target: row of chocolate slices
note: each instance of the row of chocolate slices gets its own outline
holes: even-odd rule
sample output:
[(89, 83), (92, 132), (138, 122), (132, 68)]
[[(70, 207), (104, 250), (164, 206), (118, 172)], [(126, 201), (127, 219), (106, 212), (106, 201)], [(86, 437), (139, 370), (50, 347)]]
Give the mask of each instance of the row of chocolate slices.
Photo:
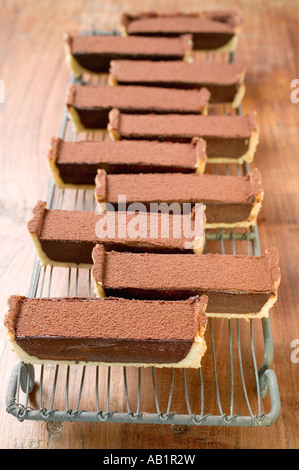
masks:
[[(234, 112), (226, 115), (208, 114), (209, 109), (218, 105), (239, 108), (245, 92), (245, 69), (242, 63), (203, 63), (193, 59), (200, 53), (213, 52), (233, 53), (235, 49), (242, 22), (237, 12), (215, 12), (122, 15), (120, 35), (65, 35), (66, 62), (75, 77), (82, 77), (68, 90), (66, 106), (77, 133), (106, 129), (111, 140), (69, 142), (52, 137), (48, 159), (53, 179), (59, 188), (94, 190), (96, 211), (53, 210), (39, 200), (28, 227), (42, 265), (91, 268), (97, 298), (26, 298), (12, 295), (5, 321), (14, 350), (23, 361), (31, 363), (85, 363), (167, 367), (200, 367), (202, 357), (206, 350), (205, 334), (207, 317), (242, 318), (265, 318), (276, 301), (280, 276), (277, 251), (272, 247), (261, 256), (204, 254), (205, 229), (242, 230), (255, 225), (263, 198), (261, 175), (255, 168), (243, 177), (204, 173), (207, 163), (241, 164), (253, 161), (259, 138), (255, 112), (242, 116)], [(94, 86), (83, 82), (86, 76), (106, 74), (106, 85)]]

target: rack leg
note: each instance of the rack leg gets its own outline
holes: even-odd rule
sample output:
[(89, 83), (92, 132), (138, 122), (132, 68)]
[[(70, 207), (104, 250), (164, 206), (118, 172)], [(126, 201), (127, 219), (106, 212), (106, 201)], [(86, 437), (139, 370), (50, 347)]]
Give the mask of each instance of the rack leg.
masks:
[(59, 435), (62, 431), (63, 426), (63, 422), (59, 421), (48, 421), (46, 426), (49, 433), (55, 435)]
[(258, 373), (260, 385), (261, 397), (263, 398), (267, 395), (268, 391), (268, 382), (264, 376), (265, 372), (271, 367), (273, 360), (273, 345), (271, 327), (270, 319), (265, 317), (262, 321), (264, 338), (265, 348), (264, 359)]
[(172, 430), (174, 434), (184, 434), (189, 431), (190, 426), (186, 425), (172, 425)]
[(21, 363), (20, 366), (20, 382), (21, 388), (24, 393), (31, 393), (33, 389), (34, 385), (34, 377), (35, 379), (34, 366), (31, 364)]

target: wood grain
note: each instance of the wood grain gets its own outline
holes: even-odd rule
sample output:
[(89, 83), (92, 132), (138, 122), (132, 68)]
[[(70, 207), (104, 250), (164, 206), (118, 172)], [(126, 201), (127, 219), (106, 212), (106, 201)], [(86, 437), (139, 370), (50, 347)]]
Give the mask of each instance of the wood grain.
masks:
[[(260, 239), (263, 250), (270, 246), (276, 246), (279, 251), (282, 276), (278, 302), (272, 312), (272, 331), (275, 348), (274, 366), (280, 389), (282, 412), (276, 423), (268, 428), (248, 428), (191, 427), (185, 434), (177, 434), (168, 426), (97, 423), (64, 423), (61, 433), (48, 432), (46, 423), (27, 421), (20, 423), (5, 411), (4, 401), (9, 377), (16, 360), (6, 341), (6, 333), (1, 324), (0, 353), (1, 401), (0, 416), (0, 448), (113, 448), (117, 449), (150, 448), (156, 449), (205, 448), (298, 448), (298, 364), (291, 362), (291, 341), (299, 336), (297, 316), (298, 290), (296, 281), (298, 277), (298, 182), (299, 106), (290, 101), (291, 79), (298, 78), (299, 16), (296, 1), (209, 1), (209, 8), (238, 8), (243, 14), (245, 22), (237, 54), (247, 65), (246, 85), (247, 89), (243, 111), (257, 110), (261, 136), (254, 164), (262, 171), (265, 196), (259, 224)], [(6, 298), (11, 294), (27, 294), (34, 257), (34, 251), (26, 229), (26, 223), (37, 200), (46, 198), (49, 176), (45, 157), (51, 136), (58, 133), (69, 75), (64, 62), (62, 35), (65, 30), (81, 30), (93, 27), (109, 30), (117, 27), (120, 11), (139, 9), (139, 1), (103, 0), (99, 2), (91, 0), (56, 1), (12, 0), (0, 2), (0, 35), (1, 79), (5, 82), (6, 104), (0, 104), (0, 168), (1, 174), (0, 197), (0, 300), (1, 312), (6, 313)], [(176, 10), (194, 10), (205, 7), (204, 1), (164, 0), (158, 2), (146, 0), (142, 3), (143, 9)], [(125, 402), (121, 403), (117, 391), (120, 380), (120, 371), (114, 370), (112, 400), (125, 410)], [(167, 373), (163, 379), (159, 395), (169, 384)], [(263, 356), (262, 341), (257, 341), (257, 357)], [(196, 384), (191, 386), (191, 399), (196, 400)], [(151, 387), (150, 379), (145, 372), (143, 385)], [(219, 352), (227, 355), (227, 344)]]

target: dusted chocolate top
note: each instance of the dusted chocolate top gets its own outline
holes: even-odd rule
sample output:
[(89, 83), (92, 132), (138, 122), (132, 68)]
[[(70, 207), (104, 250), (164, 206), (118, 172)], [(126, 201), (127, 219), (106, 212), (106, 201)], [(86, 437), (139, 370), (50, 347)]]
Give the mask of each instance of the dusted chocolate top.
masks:
[(188, 63), (181, 61), (163, 61), (159, 62), (149, 61), (117, 60), (111, 61), (110, 72), (111, 78), (119, 82), (123, 82), (138, 83), (142, 82), (149, 83), (187, 83), (202, 84), (206, 85), (210, 84), (225, 85), (238, 84), (243, 77), (245, 72), (244, 64), (240, 63), (228, 64), (224, 63), (216, 64), (205, 64), (198, 62)]
[(276, 292), (279, 283), (280, 273), (278, 266), (278, 253), (276, 249), (272, 248), (259, 257), (240, 255), (206, 254), (200, 255), (184, 255), (178, 254), (166, 255), (143, 253), (119, 253), (115, 252), (105, 253), (103, 247), (98, 245), (93, 251), (94, 266), (92, 272), (93, 278), (105, 288), (112, 288), (117, 289), (128, 288), (156, 290), (189, 290), (220, 291), (244, 293), (263, 292)]
[(173, 302), (155, 301), (143, 301), (112, 298), (99, 299), (67, 298), (50, 298), (31, 299), (19, 296), (11, 296), (8, 302), (9, 310), (5, 317), (4, 323), (9, 332), (17, 338), (27, 337), (84, 338), (96, 339), (101, 338), (149, 340), (193, 340), (201, 326), (206, 326), (205, 310), (207, 303), (207, 297), (193, 298), (186, 301)]
[(65, 41), (70, 47), (73, 54), (79, 53), (102, 54), (114, 53), (119, 54), (145, 55), (152, 54), (172, 56), (176, 56), (180, 55), (183, 57), (186, 53), (192, 49), (192, 36), (188, 35), (177, 38), (147, 38), (123, 37), (116, 35), (81, 35), (77, 34), (71, 35), (69, 34), (65, 36)]
[(259, 194), (262, 193), (261, 180), (261, 174), (257, 169), (253, 169), (250, 173), (243, 177), (208, 174), (199, 175), (195, 174), (182, 174), (168, 173), (164, 174), (106, 175), (105, 170), (98, 170), (95, 193), (98, 200), (113, 203), (117, 202), (119, 194), (126, 195), (127, 202), (135, 201), (144, 202), (171, 202), (175, 201), (179, 202), (226, 203), (252, 203)]
[(64, 141), (56, 137), (52, 137), (48, 158), (53, 160), (57, 163), (70, 164), (93, 163), (97, 164), (102, 162), (130, 164), (148, 164), (190, 168), (194, 169), (199, 159), (206, 160), (205, 143), (202, 139), (193, 144), (168, 143), (164, 143), (145, 141), (88, 141), (70, 142)]
[[(31, 234), (35, 234), (40, 240), (51, 240), (83, 242), (111, 242), (130, 245), (138, 247), (148, 245), (163, 248), (167, 248), (184, 250), (186, 242), (194, 241), (194, 220), (191, 216), (190, 227), (192, 231), (188, 234), (186, 230), (187, 222), (184, 227), (184, 218), (190, 219), (190, 215), (160, 213), (152, 215), (148, 212), (141, 212), (137, 215), (140, 226), (146, 229), (137, 233), (133, 230), (136, 217), (135, 213), (121, 212), (120, 217), (118, 212), (112, 212), (106, 215), (87, 211), (74, 211), (46, 209), (46, 203), (40, 200), (33, 210), (34, 216), (28, 224), (28, 229)], [(111, 224), (112, 232), (108, 229), (101, 235), (101, 221), (105, 220), (110, 228), (110, 221), (105, 217), (112, 217), (113, 223)], [(200, 206), (197, 210), (203, 225), (204, 225), (204, 209)], [(153, 221), (150, 217), (155, 217), (154, 222), (157, 222), (157, 233), (152, 232)], [(168, 237), (163, 236), (163, 227), (169, 225)], [(180, 227), (180, 236), (175, 236), (176, 232), (173, 227)]]
[(121, 18), (121, 23), (129, 34), (162, 32), (181, 33), (187, 32), (194, 33), (202, 32), (233, 33), (237, 27), (242, 23), (241, 19), (239, 15), (236, 11), (203, 11), (198, 13), (185, 13), (181, 12), (173, 13), (167, 13), (145, 12), (134, 15), (132, 14), (124, 13)]
[(89, 86), (73, 85), (69, 88), (66, 105), (81, 109), (108, 108), (133, 109), (174, 110), (183, 110), (193, 112), (201, 112), (202, 108), (207, 105), (210, 97), (210, 92), (204, 88), (200, 90), (183, 90), (160, 88), (152, 89), (148, 87), (136, 86)]
[(225, 138), (249, 138), (257, 128), (255, 117), (255, 113), (251, 112), (244, 116), (232, 115), (218, 116), (220, 115), (210, 115), (206, 116), (196, 115), (183, 115), (173, 114), (165, 116), (152, 114), (142, 115), (137, 115), (123, 114), (114, 108), (109, 115), (110, 126), (122, 135), (141, 135), (145, 137), (153, 135), (171, 136), (176, 135), (188, 137), (198, 136), (204, 138), (212, 137)]

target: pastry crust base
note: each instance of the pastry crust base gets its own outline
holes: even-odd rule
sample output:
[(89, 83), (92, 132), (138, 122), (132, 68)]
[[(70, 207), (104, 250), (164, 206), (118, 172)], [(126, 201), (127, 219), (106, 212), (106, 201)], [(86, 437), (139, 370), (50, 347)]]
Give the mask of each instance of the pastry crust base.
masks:
[(205, 173), (205, 171), (207, 160), (202, 159), (198, 161), (195, 168), (195, 172), (196, 174), (200, 174), (200, 175)]
[[(280, 282), (281, 278), (280, 273), (280, 269), (278, 265), (278, 254), (277, 251), (274, 255), (274, 263), (272, 266), (272, 274), (274, 282), (273, 283), (272, 292), (269, 298), (264, 304), (259, 312), (249, 313), (229, 313), (231, 312), (221, 313), (205, 312), (207, 317), (216, 318), (225, 318), (229, 319), (238, 318), (247, 320), (257, 318), (259, 319), (268, 317), (271, 309), (277, 301), (278, 293), (278, 289)], [(92, 276), (94, 284), (94, 291), (97, 297), (101, 298), (105, 298), (105, 293), (103, 287), (101, 283), (96, 281)], [(267, 250), (264, 255), (273, 256), (270, 252), (272, 250)]]
[(83, 263), (79, 264), (68, 262), (62, 262), (49, 259), (46, 254), (43, 250), (41, 246), (40, 242), (36, 234), (34, 233), (30, 233), (30, 235), (33, 241), (41, 266), (46, 266), (69, 267), (80, 268), (91, 269), (92, 267), (92, 262), (91, 264), (87, 264)]
[[(227, 163), (241, 164), (245, 162), (252, 163), (254, 158), (255, 153), (259, 142), (259, 129), (257, 128), (253, 130), (253, 131), (248, 141), (248, 147), (245, 153), (238, 158), (219, 157), (215, 158), (207, 158), (207, 163), (212, 163), (216, 164)], [(118, 130), (112, 126), (109, 121), (107, 128), (109, 136), (111, 141), (122, 140), (121, 135)]]
[(241, 104), (245, 95), (246, 91), (246, 87), (243, 82), (244, 78), (245, 72), (241, 75), (243, 75), (242, 82), (239, 86), (236, 94), (231, 104), (234, 109), (238, 108)]
[[(90, 190), (94, 191), (96, 185), (76, 184), (68, 183), (64, 183), (62, 179), (61, 178), (60, 173), (58, 168), (55, 164), (51, 162), (49, 165), (50, 171), (54, 182), (56, 186), (60, 189), (67, 189)], [(195, 169), (195, 173), (200, 174), (204, 174), (205, 170), (205, 162), (201, 161), (202, 162), (198, 165), (197, 165)]]
[(90, 361), (86, 362), (82, 361), (68, 361), (40, 359), (27, 353), (16, 342), (14, 334), (10, 333), (8, 334), (8, 338), (12, 345), (12, 350), (22, 362), (26, 363), (35, 364), (76, 365), (111, 366), (142, 367), (171, 368), (201, 368), (201, 360), (207, 349), (206, 343), (204, 339), (205, 328), (201, 326), (196, 336), (188, 354), (184, 359), (177, 363), (156, 364), (154, 363), (122, 363), (94, 362)]
[(78, 113), (74, 107), (69, 105), (68, 109), (68, 113), (69, 117), (73, 124), (77, 133), (84, 132), (97, 132), (101, 131), (102, 132), (107, 130), (107, 128), (94, 128), (90, 129), (86, 128), (82, 125), (81, 120)]
[(196, 254), (203, 254), (205, 245), (205, 232), (204, 232), (202, 237), (196, 237), (194, 241), (193, 252)]
[[(236, 29), (235, 27), (235, 35), (225, 44), (219, 48), (217, 48), (209, 50), (197, 49), (193, 49), (193, 51), (203, 52), (207, 53), (216, 52), (233, 52), (235, 51), (237, 47), (238, 39), (241, 28), (237, 27)], [(128, 35), (127, 31), (124, 25), (120, 25), (120, 30), (121, 34), (123, 37), (127, 37)]]
[(218, 158), (207, 158), (207, 163), (222, 164), (222, 163), (226, 164), (227, 163), (242, 164), (245, 162), (252, 163), (254, 159), (254, 157), (259, 141), (259, 131), (258, 129), (254, 129), (250, 137), (248, 142), (248, 146), (247, 150), (241, 157), (237, 158), (220, 157)]
[(273, 307), (277, 300), (277, 293), (272, 295), (264, 305), (260, 311), (261, 312), (253, 313), (249, 313), (245, 314), (239, 313), (240, 314), (232, 313), (207, 313), (206, 311), (206, 315), (207, 317), (216, 318), (225, 318), (229, 319), (240, 318), (248, 320), (251, 319), (257, 318), (259, 319), (268, 317), (270, 309)]
[[(94, 132), (105, 131), (109, 130), (109, 121), (106, 128), (97, 128), (89, 129), (85, 127), (82, 123), (78, 113), (76, 109), (71, 105), (69, 106), (68, 107), (68, 113), (69, 117), (73, 124), (75, 128), (76, 132)], [(205, 104), (200, 110), (200, 114), (203, 115), (207, 115), (208, 113), (208, 104)], [(110, 139), (113, 140), (119, 140), (119, 138), (117, 139)]]
[[(109, 72), (95, 72), (88, 69), (80, 65), (73, 55), (69, 44), (65, 44), (64, 46), (65, 54), (65, 58), (67, 66), (70, 72), (77, 78), (81, 77), (84, 73), (89, 74), (95, 76), (104, 76), (108, 75)], [(188, 63), (194, 62), (192, 56), (190, 52), (186, 52), (182, 60)]]
[(206, 227), (207, 229), (220, 228), (231, 228), (238, 227), (247, 228), (256, 225), (257, 218), (260, 210), (261, 209), (262, 201), (256, 202), (258, 201), (256, 201), (253, 206), (249, 216), (247, 220), (233, 223), (206, 223)]
[(240, 29), (241, 28), (236, 28), (235, 33), (235, 35), (225, 44), (222, 47), (210, 50), (198, 50), (198, 51), (207, 53), (212, 52), (232, 52), (236, 51), (237, 47)]
[(59, 169), (56, 164), (56, 163), (53, 159), (49, 159), (48, 162), (51, 175), (56, 186), (60, 189), (75, 189), (90, 190), (94, 190), (95, 186), (95, 185), (80, 184), (64, 183), (64, 182), (61, 177)]
[[(246, 220), (241, 221), (232, 223), (213, 223), (205, 222), (205, 229), (224, 228), (236, 228), (238, 227), (243, 228), (247, 228), (256, 225), (257, 218), (262, 205), (262, 194), (261, 197), (256, 199), (255, 203), (254, 203), (249, 216)], [(107, 211), (107, 206), (105, 201), (99, 202), (96, 198), (96, 209), (99, 213), (103, 213)]]
[[(56, 158), (48, 158), (49, 169), (55, 184), (59, 189), (74, 189), (93, 190), (95, 189), (95, 185), (65, 183), (62, 178), (58, 167), (56, 163)], [(198, 158), (194, 169), (195, 173), (200, 174), (204, 174), (207, 160), (205, 159)]]
[[(236, 94), (231, 102), (221, 103), (222, 102), (209, 103), (202, 112), (203, 116), (208, 114), (208, 108), (213, 108), (214, 104), (229, 105), (230, 105), (235, 109), (239, 107), (245, 95), (246, 89), (244, 83), (241, 83)], [(118, 81), (110, 74), (109, 73), (108, 80), (108, 85), (111, 86), (116, 86), (118, 85)], [(244, 73), (243, 75), (242, 82), (244, 79)]]
[[(273, 307), (277, 300), (277, 291), (278, 285), (275, 290), (276, 293), (270, 296), (270, 297), (267, 301), (263, 306), (259, 312), (253, 313), (228, 313), (230, 312), (224, 313), (218, 313), (206, 312), (206, 317), (217, 318), (236, 319), (236, 318), (249, 320), (250, 319), (257, 318), (259, 319), (268, 317), (270, 309)], [(102, 285), (94, 280), (94, 292), (98, 298), (105, 298), (105, 293)]]
[(106, 75), (106, 73), (100, 72), (96, 73), (89, 70), (81, 66), (78, 61), (74, 58), (73, 54), (72, 54), (70, 45), (65, 43), (64, 47), (65, 53), (65, 57), (67, 66), (70, 72), (77, 78), (81, 77), (84, 73), (88, 73), (87, 74), (99, 76)]
[(121, 140), (121, 136), (119, 132), (114, 128), (112, 126), (109, 121), (107, 128), (109, 136), (112, 142), (113, 141)]
[[(70, 262), (63, 262), (52, 260), (46, 255), (41, 246), (39, 239), (35, 233), (30, 233), (30, 235), (34, 244), (38, 258), (42, 267), (49, 266), (63, 267), (67, 268), (71, 267), (76, 268), (91, 269), (93, 266), (92, 262), (91, 264), (84, 263), (78, 264)], [(194, 254), (202, 254), (204, 249), (205, 237), (201, 237), (194, 240)], [(97, 295), (100, 297), (105, 297), (104, 291), (102, 291), (102, 295)], [(99, 287), (99, 294), (100, 292), (100, 285)]]

